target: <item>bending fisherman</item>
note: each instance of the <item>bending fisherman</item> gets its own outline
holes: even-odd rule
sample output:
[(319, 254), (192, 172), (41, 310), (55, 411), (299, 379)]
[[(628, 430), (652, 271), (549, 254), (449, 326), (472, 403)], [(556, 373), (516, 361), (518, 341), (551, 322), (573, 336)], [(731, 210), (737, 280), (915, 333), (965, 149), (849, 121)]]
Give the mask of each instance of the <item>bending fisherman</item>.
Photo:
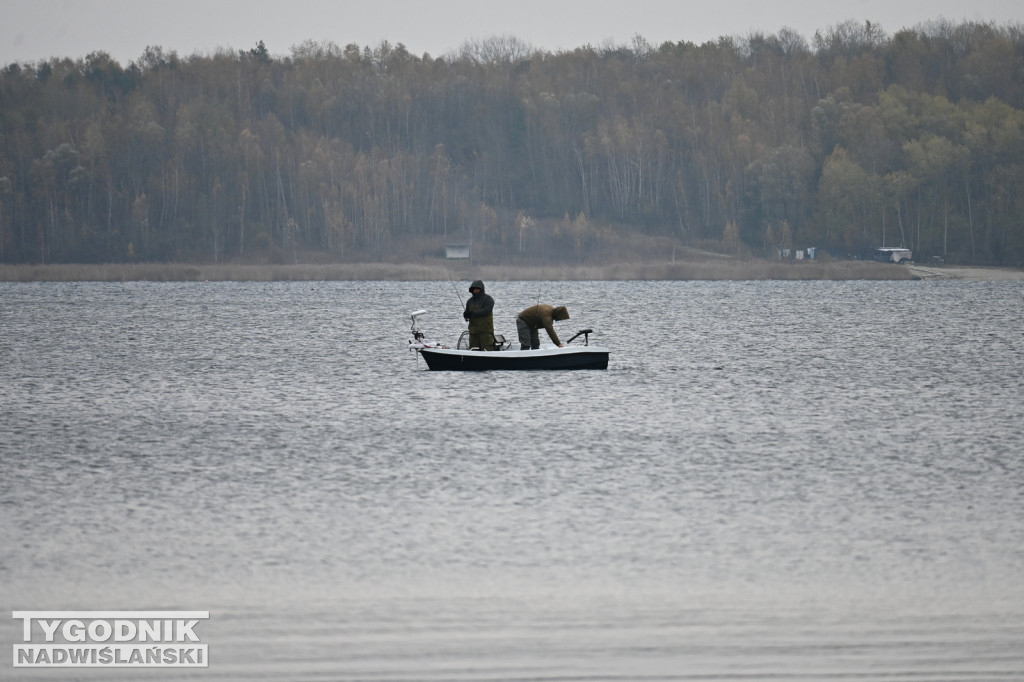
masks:
[(537, 304), (526, 309), (519, 313), (516, 322), (521, 350), (540, 349), (538, 329), (544, 328), (555, 345), (559, 347), (565, 347), (560, 341), (554, 329), (553, 322), (569, 319), (569, 314), (565, 306), (554, 307), (547, 304)]

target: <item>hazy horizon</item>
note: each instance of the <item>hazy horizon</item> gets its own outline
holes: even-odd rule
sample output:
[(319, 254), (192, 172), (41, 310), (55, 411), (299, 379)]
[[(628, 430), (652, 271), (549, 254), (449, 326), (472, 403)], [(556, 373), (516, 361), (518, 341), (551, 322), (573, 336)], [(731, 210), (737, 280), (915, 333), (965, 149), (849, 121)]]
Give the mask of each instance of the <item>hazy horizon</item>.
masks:
[(937, 20), (1012, 23), (1024, 21), (1022, 5), (1008, 0), (979, 0), (967, 7), (953, 0), (885, 2), (862, 0), (842, 8), (787, 0), (769, 4), (747, 0), (716, 4), (647, 0), (595, 10), (598, 5), (583, 0), (496, 2), (457, 0), (430, 3), (407, 0), (393, 0), (372, 4), (310, 0), (298, 3), (238, 2), (234, 0), (212, 3), (188, 0), (158, 5), (116, 0), (0, 0), (5, 21), (0, 29), (0, 65), (69, 57), (76, 60), (96, 51), (106, 52), (123, 65), (139, 58), (147, 46), (158, 46), (183, 56), (251, 48), (262, 40), (273, 56), (289, 55), (292, 47), (308, 40), (373, 46), (384, 40), (405, 45), (411, 54), (446, 55), (458, 50), (464, 43), (496, 36), (512, 36), (535, 48), (553, 52), (587, 45), (628, 44), (639, 35), (655, 46), (667, 41), (701, 43), (724, 36), (743, 36), (755, 32), (774, 34), (786, 27), (811, 40), (815, 33), (848, 20), (876, 22), (889, 34)]

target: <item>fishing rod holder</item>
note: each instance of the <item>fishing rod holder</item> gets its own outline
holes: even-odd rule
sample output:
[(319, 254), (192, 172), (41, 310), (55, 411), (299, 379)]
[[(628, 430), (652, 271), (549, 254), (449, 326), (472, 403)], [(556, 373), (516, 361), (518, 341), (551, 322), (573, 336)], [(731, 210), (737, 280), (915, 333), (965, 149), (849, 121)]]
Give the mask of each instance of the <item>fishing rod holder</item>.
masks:
[(594, 331), (591, 329), (583, 329), (578, 332), (571, 338), (566, 342), (566, 346), (582, 334), (584, 337), (584, 345), (589, 347), (589, 334)]

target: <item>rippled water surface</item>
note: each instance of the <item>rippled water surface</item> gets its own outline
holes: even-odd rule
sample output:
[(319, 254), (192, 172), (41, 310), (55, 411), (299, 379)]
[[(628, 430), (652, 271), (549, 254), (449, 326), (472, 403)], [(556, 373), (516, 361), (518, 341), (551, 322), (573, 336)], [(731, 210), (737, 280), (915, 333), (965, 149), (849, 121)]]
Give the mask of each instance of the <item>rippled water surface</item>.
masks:
[[(431, 372), (405, 348), (412, 309), (427, 308), (421, 326), (441, 341), (455, 343), (466, 283), (362, 283), (0, 284), (0, 609), (183, 609), (212, 611), (201, 631), (212, 661), (199, 679), (374, 680), (1021, 680), (1024, 671), (1024, 285), (1012, 282), (701, 283), (697, 282), (488, 282), (497, 303), (496, 331), (515, 336), (514, 313), (538, 300), (567, 305), (573, 319), (559, 324), (560, 333), (593, 327), (592, 341), (612, 349), (608, 371), (459, 373)], [(7, 644), (0, 658), (0, 678), (15, 679)], [(34, 671), (31, 679), (74, 679), (67, 671)], [(20, 634), (11, 620), (0, 628), (8, 645)], [(147, 671), (147, 679), (177, 678), (172, 671)]]

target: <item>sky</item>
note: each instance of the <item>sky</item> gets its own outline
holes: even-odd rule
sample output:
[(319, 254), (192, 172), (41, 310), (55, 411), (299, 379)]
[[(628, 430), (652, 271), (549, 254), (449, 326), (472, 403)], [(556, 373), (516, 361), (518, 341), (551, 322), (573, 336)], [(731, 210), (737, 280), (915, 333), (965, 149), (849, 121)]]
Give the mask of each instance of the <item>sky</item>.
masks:
[(404, 44), (411, 54), (440, 56), (452, 53), (469, 40), (483, 40), (495, 36), (514, 37), (536, 48), (553, 52), (583, 46), (629, 45), (637, 34), (656, 47), (665, 41), (702, 43), (723, 36), (745, 36), (755, 31), (773, 34), (784, 28), (795, 30), (810, 41), (816, 32), (850, 19), (878, 23), (889, 34), (936, 19), (1006, 23), (1024, 23), (1024, 2), (1013, 0), (853, 0), (838, 2), (815, 0), (623, 0), (363, 0), (95, 0), (0, 0), (0, 65), (60, 57), (81, 58), (94, 51), (105, 51), (124, 66), (140, 57), (147, 46), (157, 46), (185, 57), (198, 53), (208, 55), (220, 49), (249, 50), (262, 39), (272, 56), (288, 56), (292, 46), (308, 40), (376, 47), (382, 40)]

